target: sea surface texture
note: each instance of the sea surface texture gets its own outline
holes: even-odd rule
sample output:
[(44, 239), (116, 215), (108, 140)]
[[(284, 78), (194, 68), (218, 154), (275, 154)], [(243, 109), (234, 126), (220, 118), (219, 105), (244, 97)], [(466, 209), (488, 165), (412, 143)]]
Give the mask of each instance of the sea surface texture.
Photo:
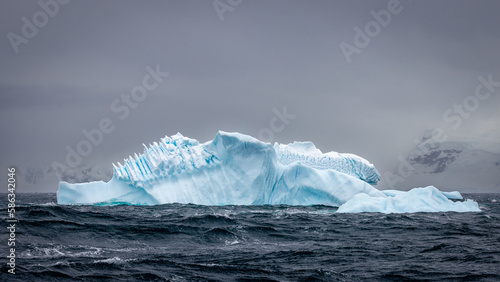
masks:
[(210, 206), (172, 204), (152, 206), (116, 205), (112, 206), (72, 205), (56, 205), (56, 194), (18, 194), (16, 200), (16, 217), (20, 220), (16, 225), (16, 275), (7, 273), (6, 257), (8, 253), (7, 197), (4, 193), (0, 200), (4, 225), (1, 237), (0, 253), (3, 258), (0, 281), (133, 281), (137, 280), (156, 281), (246, 281), (250, 280), (279, 281), (361, 281), (444, 280), (500, 281), (500, 194), (464, 194), (464, 198), (476, 200), (482, 211), (471, 213), (434, 213), (388, 214), (373, 213), (345, 214), (335, 213), (336, 208), (328, 206)]

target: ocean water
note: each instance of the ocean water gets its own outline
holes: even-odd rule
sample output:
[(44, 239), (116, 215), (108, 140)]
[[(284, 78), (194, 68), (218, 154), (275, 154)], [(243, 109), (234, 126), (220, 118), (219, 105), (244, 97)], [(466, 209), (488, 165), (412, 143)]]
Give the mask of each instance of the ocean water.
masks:
[(174, 204), (154, 206), (136, 206), (120, 205), (112, 206), (56, 205), (56, 194), (17, 194), (16, 216), (20, 220), (16, 225), (16, 275), (9, 274), (6, 263), (8, 231), (7, 226), (7, 195), (2, 193), (0, 200), (2, 218), (4, 223), (1, 234), (0, 253), (4, 259), (1, 268), (0, 281), (137, 281), (252, 281), (358, 281), (445, 280), (500, 281), (500, 194), (465, 194), (464, 197), (477, 200), (483, 212), (473, 213), (359, 214), (335, 214), (336, 208), (327, 206), (206, 206)]

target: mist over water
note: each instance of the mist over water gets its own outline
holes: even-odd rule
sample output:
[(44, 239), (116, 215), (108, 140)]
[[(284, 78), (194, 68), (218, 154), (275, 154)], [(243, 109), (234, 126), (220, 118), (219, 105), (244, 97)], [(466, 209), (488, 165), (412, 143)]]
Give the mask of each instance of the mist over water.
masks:
[[(218, 281), (239, 280), (284, 280), (355, 281), (428, 279), (432, 280), (455, 279), (494, 281), (500, 280), (500, 194), (465, 194), (464, 198), (477, 200), (482, 211), (477, 213), (443, 213), (385, 214), (374, 213), (352, 214), (335, 214), (336, 208), (327, 206), (207, 206), (172, 204), (153, 206), (137, 206), (121, 205), (111, 206), (57, 205), (55, 194), (18, 194), (16, 216), (20, 220), (16, 229), (16, 275), (7, 274), (7, 265), (1, 265), (0, 280), (7, 281), (116, 280), (214, 280)], [(1, 211), (5, 223), (7, 211), (7, 197), (1, 197)], [(7, 244), (0, 244), (1, 256), (8, 254)]]

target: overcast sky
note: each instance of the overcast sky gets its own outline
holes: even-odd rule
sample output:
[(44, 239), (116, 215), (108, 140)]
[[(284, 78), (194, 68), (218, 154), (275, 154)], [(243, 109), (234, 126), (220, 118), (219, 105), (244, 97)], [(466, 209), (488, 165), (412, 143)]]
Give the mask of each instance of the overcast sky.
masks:
[[(76, 148), (79, 142), (86, 139), (81, 130), (97, 129), (102, 120), (110, 121), (114, 131), (103, 134), (103, 141), (92, 147), (91, 154), (82, 158), (82, 165), (109, 165), (142, 150), (142, 142), (147, 144), (178, 132), (202, 142), (213, 139), (218, 130), (237, 131), (274, 142), (313, 141), (321, 151), (351, 152), (368, 159), (382, 172), (394, 169), (400, 155), (406, 155), (426, 130), (441, 126), (451, 138), (475, 137), (500, 129), (500, 86), (474, 108), (460, 125), (443, 119), (444, 112), (473, 94), (480, 83), (478, 76), (500, 82), (500, 1), (402, 1), (398, 4), (391, 1), (271, 1), (267, 0), (173, 1), (70, 1), (66, 4), (45, 0), (39, 3), (51, 3), (44, 8), (35, 1), (0, 1), (0, 93), (1, 167), (44, 167), (56, 162), (65, 164), (67, 147)], [(292, 118), (269, 138), (270, 120), (285, 109)], [(133, 91), (140, 100), (125, 102), (121, 95), (130, 96)], [(146, 79), (150, 89), (138, 96)], [(151, 71), (148, 67), (157, 72), (157, 80), (147, 78)], [(53, 187), (40, 188), (40, 191), (56, 191), (56, 182)]]

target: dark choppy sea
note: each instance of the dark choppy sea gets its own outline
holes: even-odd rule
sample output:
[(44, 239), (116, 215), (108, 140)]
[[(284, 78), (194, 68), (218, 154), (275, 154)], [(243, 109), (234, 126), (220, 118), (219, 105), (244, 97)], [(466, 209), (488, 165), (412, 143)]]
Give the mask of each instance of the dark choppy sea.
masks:
[[(336, 214), (332, 206), (206, 206), (173, 204), (156, 206), (58, 206), (55, 194), (18, 194), (16, 215), (20, 221), (16, 225), (16, 275), (8, 274), (6, 262), (8, 231), (5, 222), (1, 234), (0, 251), (3, 261), (1, 268), (0, 281), (59, 281), (64, 280), (99, 281), (103, 280), (192, 281), (276, 280), (281, 281), (348, 281), (453, 280), (500, 281), (500, 194), (465, 194), (465, 198), (472, 198), (479, 202), (482, 213), (472, 213), (360, 214)], [(7, 217), (7, 197), (4, 193), (0, 201), (3, 223)]]

